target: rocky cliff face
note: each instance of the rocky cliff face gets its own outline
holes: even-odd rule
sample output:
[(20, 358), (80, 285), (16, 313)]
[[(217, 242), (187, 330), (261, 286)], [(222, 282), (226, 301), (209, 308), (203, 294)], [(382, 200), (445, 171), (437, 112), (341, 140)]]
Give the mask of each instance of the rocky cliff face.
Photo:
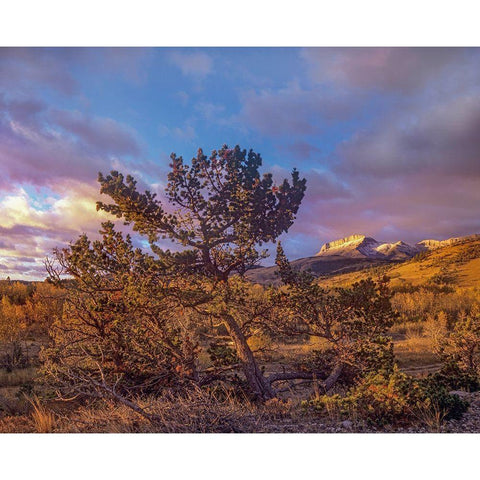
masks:
[(359, 248), (368, 248), (369, 245), (373, 245), (378, 243), (372, 238), (361, 235), (355, 234), (350, 236), (340, 239), (329, 242), (324, 244), (316, 255), (316, 256), (333, 255), (340, 254), (337, 252), (355, 251)]

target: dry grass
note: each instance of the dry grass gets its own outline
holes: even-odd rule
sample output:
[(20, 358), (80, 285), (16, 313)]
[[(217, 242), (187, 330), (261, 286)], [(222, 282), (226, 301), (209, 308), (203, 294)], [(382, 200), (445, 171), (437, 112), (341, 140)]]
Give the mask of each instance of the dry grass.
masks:
[(182, 396), (167, 395), (163, 397), (138, 400), (139, 405), (153, 415), (155, 420), (148, 420), (127, 407), (106, 401), (96, 401), (79, 407), (74, 406), (61, 412), (55, 412), (41, 403), (38, 398), (33, 398), (31, 402), (32, 412), (0, 418), (0, 432), (69, 433), (256, 433), (274, 431), (304, 431), (303, 412), (296, 402), (274, 399), (263, 405), (253, 403), (244, 398), (239, 398), (222, 389), (213, 394), (199, 389)]
[(33, 422), (34, 428), (36, 433), (52, 433), (55, 429), (56, 424), (56, 420), (55, 415), (42, 404), (37, 396), (34, 396), (31, 402), (33, 409), (31, 415)]
[(397, 323), (393, 325), (390, 329), (390, 333), (394, 335), (401, 335), (407, 337), (405, 338), (417, 337), (422, 335), (424, 328), (423, 323), (419, 322), (411, 321), (404, 321), (406, 322)]
[(4, 370), (0, 370), (0, 388), (5, 387), (10, 387), (19, 386), (34, 379), (36, 375), (37, 371), (35, 367), (30, 367), (23, 369), (16, 369), (11, 372), (8, 372)]
[(250, 402), (246, 399), (240, 399), (233, 396), (224, 390), (215, 395), (198, 389), (184, 396), (167, 395), (161, 398), (138, 400), (139, 405), (155, 417), (152, 421), (140, 416), (127, 407), (107, 402), (96, 403), (89, 406), (81, 407), (66, 417), (60, 415), (56, 427), (56, 431), (76, 433), (80, 432), (95, 433), (111, 432), (116, 433), (228, 433), (261, 432), (269, 421), (290, 416), (293, 410), (291, 403), (274, 400), (262, 406)]
[[(447, 266), (455, 276), (455, 286), (465, 288), (478, 288), (478, 280), (480, 276), (480, 258), (471, 258), (462, 263), (454, 260), (463, 252), (480, 245), (480, 240), (463, 243), (455, 244), (432, 251), (428, 258), (420, 261), (409, 261), (393, 266), (388, 270), (387, 275), (392, 279), (391, 286), (401, 286), (408, 283), (417, 286), (425, 284), (432, 276), (439, 273), (441, 266)], [(327, 287), (338, 286), (348, 286), (355, 282), (370, 276), (376, 277), (368, 269), (357, 272), (352, 272), (338, 275), (320, 280), (320, 284)]]
[(396, 342), (394, 344), (394, 351), (396, 359), (400, 368), (408, 370), (413, 368), (421, 370), (429, 367), (438, 365), (439, 359), (432, 351), (431, 344), (431, 339), (426, 337), (412, 335), (402, 341)]
[(442, 431), (442, 430), (447, 412), (436, 404), (432, 405), (424, 404), (426, 405), (417, 405), (416, 411), (414, 413), (415, 417), (420, 421), (420, 423), (426, 426), (429, 432), (438, 433)]
[(21, 415), (25, 414), (31, 409), (31, 405), (26, 397), (22, 395), (19, 396), (18, 393), (19, 389), (16, 387), (5, 387), (0, 389), (0, 414), (12, 416)]

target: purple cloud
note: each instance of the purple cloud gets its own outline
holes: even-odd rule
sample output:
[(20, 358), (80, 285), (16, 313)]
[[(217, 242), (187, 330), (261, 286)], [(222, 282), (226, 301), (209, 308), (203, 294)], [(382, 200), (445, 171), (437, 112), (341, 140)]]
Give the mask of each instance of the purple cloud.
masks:
[(62, 61), (59, 61), (58, 55), (62, 53), (61, 49), (55, 50), (39, 48), (0, 48), (0, 64), (2, 72), (0, 76), (0, 88), (8, 90), (10, 92), (30, 92), (35, 88), (41, 85), (47, 86), (67, 95), (71, 95), (77, 91), (78, 85), (72, 74)]
[(322, 88), (305, 89), (296, 84), (292, 84), (287, 87), (279, 90), (263, 90), (259, 92), (253, 91), (247, 92), (243, 97), (243, 106), (240, 117), (243, 122), (256, 129), (261, 133), (271, 135), (310, 135), (320, 133), (327, 123), (347, 120), (359, 109), (362, 102), (362, 98), (352, 96), (347, 92), (336, 91), (334, 95), (326, 89)]
[(12, 181), (30, 183), (36, 185), (50, 185), (58, 178), (74, 178), (82, 180), (94, 180), (97, 172), (108, 164), (105, 157), (98, 154), (89, 154), (76, 144), (75, 140), (67, 138), (58, 133), (45, 130), (38, 130), (16, 122), (5, 122), (0, 125), (0, 161), (4, 171), (2, 186), (7, 186)]
[(21, 99), (14, 99), (5, 104), (4, 108), (8, 111), (12, 119), (16, 121), (21, 122), (30, 123), (36, 121), (38, 114), (42, 113), (46, 108), (45, 103), (37, 99), (33, 98), (25, 98)]
[(418, 174), (423, 171), (434, 177), (439, 175), (480, 176), (480, 100), (480, 93), (450, 99), (442, 104), (437, 104), (421, 109), (408, 109), (392, 113), (388, 119), (383, 119), (370, 130), (359, 133), (340, 147), (337, 153), (340, 158), (339, 171), (347, 175), (366, 175), (374, 177), (387, 177)]
[(367, 89), (397, 90), (406, 92), (423, 87), (427, 81), (444, 73), (445, 68), (454, 63), (465, 65), (470, 53), (468, 49), (460, 48), (379, 48), (318, 48), (304, 49), (301, 54), (306, 61), (312, 78), (318, 82), (330, 82)]
[(279, 147), (278, 150), (285, 150), (293, 156), (297, 162), (301, 162), (302, 159), (309, 159), (313, 156), (321, 153), (321, 149), (318, 147), (307, 142), (299, 140), (285, 146)]
[(48, 117), (54, 121), (56, 125), (73, 134), (85, 145), (97, 152), (102, 153), (133, 155), (137, 155), (141, 153), (140, 143), (135, 132), (130, 128), (110, 118), (104, 118), (92, 117), (77, 111), (53, 110)]
[(76, 112), (56, 110), (42, 112), (43, 104), (33, 100), (23, 101), (11, 101), (0, 118), (0, 159), (3, 169), (3, 180), (0, 184), (6, 188), (11, 181), (26, 182), (36, 185), (49, 185), (59, 178), (94, 182), (98, 171), (109, 170), (116, 156), (129, 155), (140, 155), (142, 148), (136, 132), (124, 125), (109, 118), (92, 117)]
[(145, 64), (149, 62), (153, 51), (143, 48), (0, 48), (0, 68), (2, 72), (0, 76), (0, 89), (4, 89), (12, 93), (27, 93), (32, 94), (39, 86), (45, 86), (65, 95), (79, 94), (80, 88), (74, 74), (74, 69), (80, 66), (83, 71), (88, 71), (91, 75), (100, 74), (120, 76), (126, 80), (137, 84), (145, 80)]

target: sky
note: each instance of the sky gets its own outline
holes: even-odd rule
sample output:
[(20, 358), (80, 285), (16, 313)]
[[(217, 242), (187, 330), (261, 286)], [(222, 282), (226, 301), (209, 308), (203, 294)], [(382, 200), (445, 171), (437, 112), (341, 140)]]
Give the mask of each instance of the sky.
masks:
[[(381, 241), (416, 241), (480, 233), (480, 48), (17, 48), (0, 48), (0, 278), (43, 279), (46, 275), (43, 262), (55, 247), (64, 247), (84, 232), (94, 239), (107, 214), (96, 211), (95, 202), (100, 199), (97, 175), (114, 169), (135, 176), (141, 187), (161, 194), (168, 170), (169, 156), (173, 152), (189, 161), (200, 147), (207, 153), (226, 144), (260, 152), (264, 161), (263, 172), (271, 171), (279, 183), (295, 166), (307, 180), (307, 192), (293, 227), (280, 238), (290, 259), (314, 255), (325, 242), (353, 234), (365, 234)], [(146, 245), (137, 236), (135, 244)]]

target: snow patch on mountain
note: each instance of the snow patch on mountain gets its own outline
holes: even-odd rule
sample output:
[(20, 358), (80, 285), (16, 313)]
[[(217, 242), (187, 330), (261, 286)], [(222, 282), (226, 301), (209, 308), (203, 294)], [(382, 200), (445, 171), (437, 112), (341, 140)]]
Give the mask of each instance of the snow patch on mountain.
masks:
[(480, 238), (480, 234), (471, 235), (464, 237), (455, 237), (445, 240), (435, 240), (431, 239), (423, 240), (414, 245), (408, 244), (402, 241), (398, 241), (393, 243), (383, 242), (378, 242), (374, 239), (364, 235), (357, 234), (326, 243), (321, 248), (319, 252), (314, 256), (321, 257), (327, 257), (334, 256), (354, 258), (360, 258), (365, 257), (374, 259), (397, 260), (406, 260), (423, 251), (444, 247), (458, 242), (472, 240)]

